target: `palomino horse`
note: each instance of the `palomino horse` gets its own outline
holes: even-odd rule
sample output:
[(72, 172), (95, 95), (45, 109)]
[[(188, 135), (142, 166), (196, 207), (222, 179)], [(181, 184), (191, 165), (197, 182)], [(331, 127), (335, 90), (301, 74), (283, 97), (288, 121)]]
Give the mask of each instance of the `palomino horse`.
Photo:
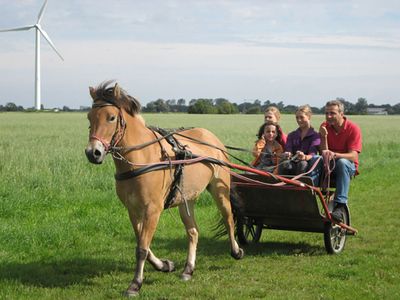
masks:
[[(116, 170), (116, 191), (119, 198), (127, 209), (136, 237), (137, 246), (136, 251), (136, 264), (134, 277), (126, 292), (127, 296), (137, 295), (142, 285), (144, 264), (146, 260), (158, 271), (170, 272), (175, 269), (172, 261), (158, 259), (149, 247), (165, 204), (165, 200), (170, 193), (174, 180), (174, 171), (179, 167), (174, 162), (177, 157), (166, 137), (145, 126), (143, 119), (139, 114), (141, 104), (117, 85), (109, 88), (110, 82), (106, 82), (95, 88), (90, 87), (90, 93), (93, 100), (93, 105), (88, 115), (90, 126), (89, 142), (85, 151), (87, 158), (92, 163), (101, 164), (109, 152), (113, 153)], [(178, 206), (180, 215), (185, 227), (189, 243), (186, 263), (181, 276), (183, 280), (191, 279), (195, 266), (196, 252), (198, 240), (198, 230), (194, 216), (194, 203), (202, 191), (207, 188), (214, 198), (221, 213), (227, 230), (230, 242), (231, 254), (235, 259), (240, 259), (245, 254), (234, 239), (234, 224), (230, 201), (230, 175), (223, 165), (200, 160), (192, 164), (185, 164), (180, 180), (170, 206)], [(177, 142), (196, 157), (207, 157), (216, 161), (228, 162), (223, 145), (214, 134), (204, 129), (196, 128), (182, 131), (176, 138)], [(139, 169), (145, 169), (146, 165), (151, 172), (140, 172), (131, 176)], [(159, 166), (153, 169), (148, 166)]]

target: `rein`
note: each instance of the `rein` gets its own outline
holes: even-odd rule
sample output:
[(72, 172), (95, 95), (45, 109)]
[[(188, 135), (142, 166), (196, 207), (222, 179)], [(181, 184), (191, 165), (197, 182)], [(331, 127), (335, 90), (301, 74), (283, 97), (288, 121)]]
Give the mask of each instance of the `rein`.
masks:
[[(146, 127), (153, 132), (158, 132), (161, 136), (154, 139), (148, 142), (137, 145), (125, 147), (118, 147), (117, 145), (124, 136), (126, 128), (126, 123), (123, 117), (122, 110), (114, 104), (106, 102), (108, 103), (94, 104), (93, 103), (92, 108), (99, 108), (107, 106), (114, 106), (119, 109), (118, 120), (119, 122), (109, 144), (104, 138), (92, 134), (89, 138), (97, 140), (104, 146), (106, 153), (112, 153), (114, 158), (125, 162), (133, 166), (142, 166), (142, 168), (126, 172), (122, 174), (116, 174), (115, 176), (116, 180), (123, 180), (135, 177), (150, 171), (162, 169), (166, 168), (165, 165), (167, 166), (185, 164), (185, 160), (174, 160), (178, 163), (174, 163), (170, 160), (166, 162), (160, 162), (149, 164), (134, 164), (128, 161), (123, 155), (132, 151), (135, 151), (143, 149), (150, 145), (157, 143), (163, 140), (165, 140), (173, 146), (174, 152), (178, 155), (187, 150), (177, 148), (174, 141), (175, 140), (174, 135), (182, 137), (202, 145), (208, 146), (218, 150), (232, 157), (243, 164), (249, 167), (253, 167), (251, 165), (228, 152), (224, 149), (212, 144), (196, 139), (179, 132), (193, 128), (184, 128), (182, 127), (176, 130), (169, 131), (156, 127)], [(223, 146), (228, 149), (250, 153), (254, 152), (252, 150), (225, 145)], [(199, 157), (191, 153), (187, 153), (190, 158)]]

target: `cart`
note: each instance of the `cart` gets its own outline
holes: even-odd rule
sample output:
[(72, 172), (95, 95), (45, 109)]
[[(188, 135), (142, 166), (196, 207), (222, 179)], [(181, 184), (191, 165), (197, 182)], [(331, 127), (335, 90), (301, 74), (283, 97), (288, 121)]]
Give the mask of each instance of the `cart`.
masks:
[(311, 177), (303, 177), (294, 180), (289, 176), (277, 176), (261, 174), (244, 173), (237, 176), (232, 176), (232, 197), (239, 198), (239, 208), (235, 210), (237, 238), (241, 244), (257, 243), (260, 239), (263, 229), (272, 229), (323, 233), (326, 251), (330, 254), (340, 253), (344, 248), (347, 235), (355, 235), (358, 231), (350, 226), (350, 212), (347, 206), (341, 206), (342, 222), (337, 222), (333, 220), (330, 213), (333, 208), (333, 201), (334, 187), (325, 190), (313, 186)]

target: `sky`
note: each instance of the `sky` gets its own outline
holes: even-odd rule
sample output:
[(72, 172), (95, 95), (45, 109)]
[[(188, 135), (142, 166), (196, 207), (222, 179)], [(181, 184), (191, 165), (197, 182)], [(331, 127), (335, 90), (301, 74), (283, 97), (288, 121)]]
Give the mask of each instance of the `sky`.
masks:
[[(63, 57), (63, 62), (42, 37), (41, 44), (42, 104), (47, 108), (67, 106), (73, 108), (92, 105), (87, 87), (112, 79), (144, 105), (158, 99), (186, 99), (187, 104), (193, 98), (225, 98), (238, 104), (253, 100), (280, 102), (294, 105), (309, 104), (320, 108), (329, 100), (339, 97), (354, 103), (361, 97), (374, 104), (400, 104), (400, 1), (396, 0), (242, 0), (197, 0), (150, 0), (146, 1), (128, 0), (49, 0), (41, 24)], [(0, 104), (13, 103), (26, 107), (34, 107), (34, 53), (35, 37), (34, 30), (0, 33)], [(44, 0), (0, 0), (0, 30), (35, 24)]]

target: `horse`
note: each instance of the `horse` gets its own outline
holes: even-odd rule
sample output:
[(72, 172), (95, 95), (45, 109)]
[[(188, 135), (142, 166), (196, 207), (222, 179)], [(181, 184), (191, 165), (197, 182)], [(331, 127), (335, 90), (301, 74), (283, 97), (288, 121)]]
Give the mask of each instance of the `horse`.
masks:
[[(146, 260), (158, 271), (171, 272), (175, 270), (174, 263), (167, 259), (159, 259), (149, 248), (163, 209), (177, 206), (188, 237), (188, 249), (186, 261), (181, 277), (185, 281), (191, 279), (195, 268), (196, 252), (198, 241), (198, 228), (194, 215), (194, 202), (205, 189), (211, 193), (221, 214), (230, 242), (231, 256), (240, 260), (245, 254), (234, 238), (234, 223), (230, 200), (230, 175), (224, 162), (229, 162), (224, 146), (214, 134), (203, 128), (182, 129), (179, 134), (162, 134), (147, 126), (140, 114), (141, 104), (116, 83), (107, 81), (94, 88), (89, 87), (93, 103), (88, 115), (90, 125), (89, 139), (85, 152), (90, 163), (101, 164), (108, 153), (112, 153), (116, 171), (116, 193), (127, 210), (136, 239), (136, 265), (133, 279), (125, 292), (126, 296), (137, 296), (143, 283), (143, 273)], [(193, 163), (187, 164), (178, 153), (176, 148), (180, 148)], [(193, 161), (193, 157), (208, 157), (208, 160)], [(171, 137), (176, 142), (171, 146)], [(166, 198), (171, 198), (167, 205)], [(180, 174), (179, 180), (175, 178)]]

